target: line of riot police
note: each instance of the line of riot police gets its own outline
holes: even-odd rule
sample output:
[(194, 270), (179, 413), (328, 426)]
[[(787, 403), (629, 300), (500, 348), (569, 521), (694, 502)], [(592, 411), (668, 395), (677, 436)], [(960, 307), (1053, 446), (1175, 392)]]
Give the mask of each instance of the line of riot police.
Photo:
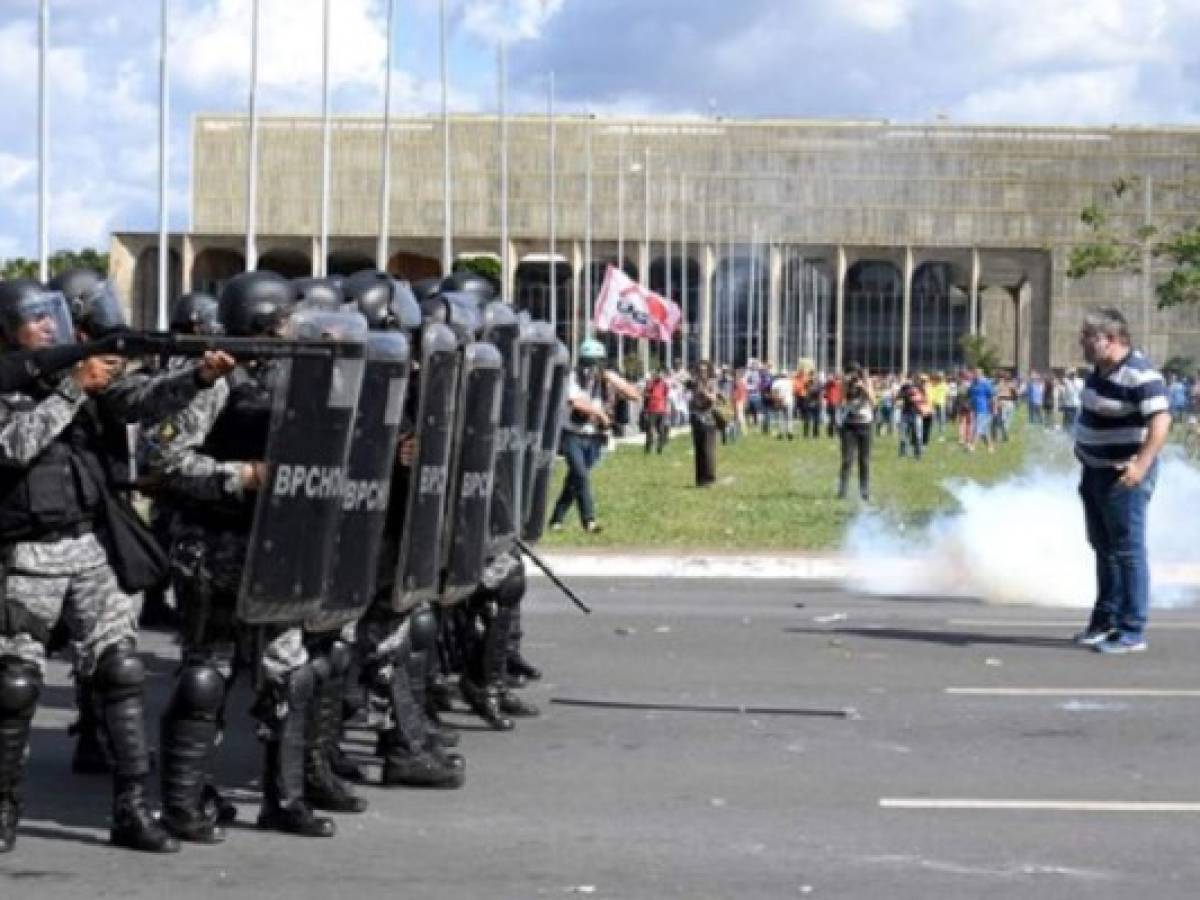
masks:
[[(50, 625), (65, 622), (80, 690), (75, 770), (115, 772), (113, 843), (164, 852), (184, 842), (219, 843), (237, 811), (211, 779), (233, 680), (248, 677), (255, 697), (253, 712), (264, 749), (260, 827), (307, 836), (331, 836), (336, 825), (317, 811), (360, 812), (367, 807), (348, 782), (362, 779), (363, 769), (341, 752), (346, 718), (356, 714), (377, 728), (382, 784), (457, 788), (465, 775), (455, 733), (438, 718), (451, 704), (454, 679), (467, 706), (495, 729), (511, 729), (514, 717), (538, 714), (512, 687), (541, 675), (520, 653), (524, 569), (516, 541), (540, 536), (544, 495), (560, 425), (569, 357), (548, 326), (514, 314), (480, 278), (453, 276), (417, 295), (383, 273), (367, 271), (342, 279), (287, 280), (268, 272), (238, 275), (215, 298), (188, 294), (175, 306), (172, 331), (207, 337), (191, 343), (128, 332), (107, 283), (74, 274), (54, 292), (28, 289), (42, 303), (90, 314), (97, 352), (163, 350), (157, 370), (124, 375), (138, 390), (80, 382), (90, 363), (40, 375), (30, 386), (31, 411), (0, 397), (0, 471), (35, 494), (45, 448), (87, 456), (76, 470), (109, 472), (102, 493), (122, 503), (131, 483), (152, 498), (155, 533), (166, 547), (181, 644), (181, 664), (160, 727), (161, 816), (154, 817), (144, 794), (149, 761), (141, 702), (144, 673), (136, 655), (135, 600), (116, 571), (130, 554), (99, 501), (32, 535), (5, 526), (0, 500), (0, 537), (10, 561), (0, 625), (0, 851), (15, 842), (21, 774)], [(74, 570), (44, 549), (89, 538), (87, 566), (109, 573), (99, 601), (85, 600)], [(5, 317), (19, 306), (0, 284), (0, 324), (8, 347), (35, 349)], [(67, 396), (99, 422), (90, 443), (77, 435)], [(42, 403), (47, 440), (25, 447)], [(56, 603), (45, 603), (46, 585), (25, 587), (26, 570), (60, 592)], [(122, 451), (131, 425), (142, 435), (136, 457)], [(180, 351), (203, 357), (199, 365), (169, 354)]]

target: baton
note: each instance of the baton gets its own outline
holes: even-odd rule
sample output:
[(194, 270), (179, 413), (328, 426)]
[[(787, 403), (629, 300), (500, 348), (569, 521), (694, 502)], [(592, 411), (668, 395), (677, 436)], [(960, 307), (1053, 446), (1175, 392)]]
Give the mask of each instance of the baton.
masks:
[(585, 614), (591, 614), (592, 610), (565, 584), (549, 568), (519, 537), (516, 541), (516, 546), (560, 589), (569, 600)]

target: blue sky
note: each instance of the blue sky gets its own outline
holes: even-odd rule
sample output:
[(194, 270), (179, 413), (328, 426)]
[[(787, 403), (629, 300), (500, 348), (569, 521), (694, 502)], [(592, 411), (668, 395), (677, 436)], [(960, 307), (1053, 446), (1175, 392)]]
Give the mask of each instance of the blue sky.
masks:
[[(450, 0), (452, 108), (462, 111), (491, 110), (495, 103), (495, 41), (509, 38), (511, 109), (542, 112), (547, 70), (556, 71), (560, 109), (615, 114), (771, 116), (1036, 124), (1200, 124), (1200, 3), (1191, 0), (780, 0)], [(157, 226), (158, 2), (150, 0), (51, 0), (51, 244), (57, 248), (106, 247), (110, 230), (154, 230)], [(250, 0), (172, 0), (172, 228), (187, 228), (190, 122), (197, 112), (241, 112), (246, 103)], [(0, 0), (0, 91), (7, 107), (0, 123), (0, 258), (36, 252), (36, 0)], [(263, 0), (262, 106), (265, 112), (319, 112), (321, 0)], [(382, 106), (386, 0), (334, 0), (334, 109), (346, 113), (376, 113)], [(438, 109), (437, 0), (396, 0), (398, 21), (393, 78), (395, 108), (404, 113)]]

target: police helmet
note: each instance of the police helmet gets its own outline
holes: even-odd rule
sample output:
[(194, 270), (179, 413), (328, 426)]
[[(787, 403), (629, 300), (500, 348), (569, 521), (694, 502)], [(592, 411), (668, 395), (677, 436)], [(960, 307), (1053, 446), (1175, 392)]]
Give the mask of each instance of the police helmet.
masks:
[(216, 298), (206, 292), (191, 292), (180, 297), (172, 308), (169, 326), (171, 331), (180, 334), (211, 334), (219, 330), (218, 317), (218, 303)]
[(226, 333), (233, 336), (259, 336), (270, 335), (278, 329), (296, 302), (296, 289), (286, 278), (267, 270), (238, 274), (225, 285), (219, 299), (218, 318)]
[(478, 304), (482, 306), (496, 297), (498, 292), (492, 282), (484, 276), (470, 271), (460, 270), (453, 273), (443, 279), (440, 285), (440, 292), (445, 293), (462, 293), (471, 295), (477, 299)]
[[(30, 349), (73, 342), (74, 331), (68, 307), (61, 292), (51, 291), (33, 279), (14, 279), (0, 282), (0, 333), (5, 343), (12, 347), (25, 346)], [(25, 334), (22, 342), (20, 333), (22, 326), (38, 322), (38, 328)]]
[(430, 299), (440, 293), (443, 279), (439, 277), (426, 277), (418, 280), (412, 283), (412, 288), (418, 304), (423, 304), (426, 300)]
[(298, 302), (312, 308), (330, 311), (336, 311), (342, 306), (344, 299), (342, 283), (342, 279), (305, 277), (293, 279), (292, 284), (296, 292)]
[(464, 292), (451, 291), (440, 293), (420, 304), (425, 324), (442, 324), (451, 327), (462, 341), (474, 340), (478, 335), (482, 326), (482, 314), (477, 295)]
[(76, 327), (95, 339), (111, 331), (128, 327), (122, 304), (111, 282), (91, 269), (71, 269), (56, 276), (47, 284), (51, 290), (61, 292), (65, 298)]

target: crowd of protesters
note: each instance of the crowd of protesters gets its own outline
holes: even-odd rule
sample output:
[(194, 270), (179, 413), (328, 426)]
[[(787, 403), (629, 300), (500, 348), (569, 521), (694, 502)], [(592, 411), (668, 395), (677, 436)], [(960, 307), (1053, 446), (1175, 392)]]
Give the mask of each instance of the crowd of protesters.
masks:
[[(645, 434), (645, 454), (662, 453), (673, 430), (690, 426), (695, 450), (697, 487), (716, 481), (716, 443), (731, 444), (753, 430), (781, 441), (837, 439), (842, 447), (837, 496), (846, 497), (852, 471), (857, 465), (860, 497), (869, 500), (871, 444), (885, 438), (895, 441), (897, 455), (919, 461), (931, 442), (955, 442), (964, 452), (991, 451), (1011, 439), (1013, 418), (1024, 407), (1029, 425), (1071, 433), (1080, 412), (1085, 374), (1071, 369), (1020, 375), (1010, 370), (983, 371), (968, 367), (955, 371), (931, 371), (906, 374), (872, 373), (853, 362), (844, 373), (825, 373), (803, 360), (791, 373), (752, 358), (745, 367), (713, 367), (705, 361), (691, 370), (659, 366), (639, 381), (641, 401), (637, 418), (618, 414), (616, 420)], [(1200, 410), (1200, 378), (1167, 377), (1167, 391), (1172, 422), (1183, 422)]]

